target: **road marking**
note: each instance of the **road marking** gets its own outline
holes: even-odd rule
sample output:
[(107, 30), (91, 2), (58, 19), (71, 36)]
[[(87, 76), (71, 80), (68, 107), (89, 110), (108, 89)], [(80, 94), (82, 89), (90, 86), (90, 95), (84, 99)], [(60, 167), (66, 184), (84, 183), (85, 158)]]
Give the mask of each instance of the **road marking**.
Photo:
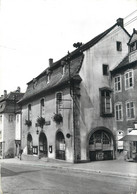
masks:
[(2, 190), (1, 179), (1, 163), (0, 165), (0, 194), (3, 194)]

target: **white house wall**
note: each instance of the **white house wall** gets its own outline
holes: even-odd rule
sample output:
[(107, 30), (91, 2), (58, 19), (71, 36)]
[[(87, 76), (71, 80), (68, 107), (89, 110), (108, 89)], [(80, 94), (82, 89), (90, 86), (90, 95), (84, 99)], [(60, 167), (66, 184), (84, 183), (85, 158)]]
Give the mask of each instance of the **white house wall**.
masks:
[[(127, 55), (128, 51), (127, 43), (129, 39), (129, 36), (120, 28), (122, 27), (117, 27), (107, 35), (95, 45), (89, 49), (84, 52), (84, 58), (81, 70), (80, 71), (80, 75), (82, 79), (81, 86), (80, 108), (81, 110), (80, 120), (81, 140), (81, 159), (83, 160), (87, 159), (87, 153), (86, 153), (88, 141), (87, 140), (88, 135), (91, 130), (99, 126), (104, 126), (112, 131), (115, 136), (116, 130), (116, 129), (113, 117), (105, 117), (107, 118), (100, 117), (100, 105), (99, 92), (99, 88), (106, 87), (110, 87), (110, 76), (103, 76), (102, 69), (102, 65), (105, 64), (109, 65), (109, 70), (111, 70)], [(116, 41), (118, 41), (122, 42), (122, 51), (117, 51), (116, 48)]]
[[(32, 122), (32, 126), (30, 128), (23, 124), (25, 123), (25, 119), (28, 119), (28, 104), (23, 106), (22, 109), (22, 147), (24, 151), (22, 152), (27, 155), (27, 136), (29, 132), (32, 136), (33, 140), (33, 146), (38, 146), (39, 144), (39, 137), (40, 133), (36, 134), (37, 127), (36, 129), (35, 124), (38, 117), (39, 115), (40, 117), (40, 100), (44, 98), (45, 115), (44, 117), (46, 121), (50, 121), (50, 125), (44, 125), (43, 130), (47, 138), (48, 148), (49, 150), (49, 146), (52, 145), (52, 149), (53, 151), (51, 154), (48, 149), (48, 157), (51, 158), (55, 159), (56, 145), (56, 134), (59, 129), (63, 134), (64, 134), (66, 146), (66, 160), (72, 162), (73, 160), (73, 143), (72, 138), (67, 138), (66, 135), (68, 133), (73, 134), (72, 106), (72, 101), (65, 101), (65, 99), (71, 99), (69, 92), (69, 89), (64, 89), (62, 90), (56, 91), (58, 92), (62, 91), (64, 100), (63, 103), (63, 107), (66, 108), (72, 108), (70, 109), (62, 109), (61, 113), (63, 117), (63, 123), (62, 125), (58, 125), (52, 120), (53, 116), (56, 111), (56, 97), (55, 99), (56, 92), (46, 95), (39, 99), (34, 101), (31, 101), (31, 110), (32, 114), (31, 118)], [(38, 127), (39, 132), (41, 131), (40, 127)]]

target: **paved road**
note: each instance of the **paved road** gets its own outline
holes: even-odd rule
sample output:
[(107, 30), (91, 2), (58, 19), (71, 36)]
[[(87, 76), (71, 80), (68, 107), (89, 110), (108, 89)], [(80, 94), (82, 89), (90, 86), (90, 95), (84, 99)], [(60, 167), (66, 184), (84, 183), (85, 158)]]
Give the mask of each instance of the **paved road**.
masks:
[(3, 194), (60, 194), (136, 194), (137, 188), (137, 179), (132, 177), (128, 178), (121, 177), (115, 176), (108, 176), (100, 174), (96, 174), (76, 172), (72, 172), (65, 170), (53, 169), (49, 169), (42, 167), (35, 167), (27, 165), (4, 164), (3, 163), (1, 168), (2, 182), (2, 188)]

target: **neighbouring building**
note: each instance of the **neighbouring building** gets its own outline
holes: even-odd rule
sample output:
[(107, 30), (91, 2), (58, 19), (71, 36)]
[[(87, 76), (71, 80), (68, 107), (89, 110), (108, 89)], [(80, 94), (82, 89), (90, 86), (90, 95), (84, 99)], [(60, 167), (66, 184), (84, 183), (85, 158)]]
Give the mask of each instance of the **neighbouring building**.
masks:
[(113, 90), (111, 82), (111, 75), (110, 71), (119, 64), (128, 53), (127, 43), (129, 42), (130, 36), (123, 26), (123, 19), (120, 17), (114, 25), (85, 44), (79, 44), (77, 49), (62, 58), (58, 62), (53, 62), (53, 58), (49, 60), (49, 67), (36, 77), (29, 82), (26, 92), (22, 99), (19, 102), (22, 108), (22, 141), (23, 157), (37, 159), (45, 157), (52, 159), (58, 159), (65, 160), (69, 162), (75, 162), (99, 160), (116, 159), (117, 141), (117, 127), (114, 115)]
[(118, 139), (122, 139), (122, 136), (124, 141), (118, 141), (118, 145), (117, 148), (119, 152), (123, 152), (123, 150), (129, 151), (128, 152), (128, 158), (134, 158), (136, 152), (136, 158), (137, 156), (137, 136), (135, 137), (136, 136), (130, 137), (133, 132), (134, 126), (136, 122), (137, 124), (137, 32), (134, 28), (133, 31), (128, 43), (128, 47), (129, 51), (125, 58), (113, 69), (112, 74), (113, 79), (112, 80), (114, 91), (114, 96), (115, 116), (116, 126), (118, 135)]
[(0, 98), (0, 157), (3, 158), (8, 158), (13, 157), (18, 154), (20, 148), (21, 142), (21, 119), (21, 112), (20, 108), (17, 103), (23, 96), (25, 94), (20, 92), (20, 88), (18, 86), (17, 90), (8, 94), (6, 90), (4, 90), (4, 96), (3, 94)]

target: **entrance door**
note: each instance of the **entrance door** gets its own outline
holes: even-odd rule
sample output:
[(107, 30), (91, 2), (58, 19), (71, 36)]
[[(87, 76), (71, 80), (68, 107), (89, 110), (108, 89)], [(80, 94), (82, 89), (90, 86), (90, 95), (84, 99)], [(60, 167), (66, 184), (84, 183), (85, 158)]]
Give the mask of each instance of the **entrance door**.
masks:
[(91, 161), (102, 160), (108, 160), (113, 159), (113, 142), (111, 136), (108, 132), (101, 130), (99, 130), (97, 131), (91, 135), (89, 142), (89, 157)]
[(33, 154), (33, 143), (31, 134), (28, 134), (27, 141), (27, 153), (31, 155)]
[(56, 136), (56, 159), (65, 160), (65, 140), (64, 136), (62, 132), (58, 132)]
[(42, 157), (47, 157), (48, 152), (47, 151), (47, 140), (46, 135), (42, 132), (41, 134), (40, 132), (39, 141), (39, 156)]

